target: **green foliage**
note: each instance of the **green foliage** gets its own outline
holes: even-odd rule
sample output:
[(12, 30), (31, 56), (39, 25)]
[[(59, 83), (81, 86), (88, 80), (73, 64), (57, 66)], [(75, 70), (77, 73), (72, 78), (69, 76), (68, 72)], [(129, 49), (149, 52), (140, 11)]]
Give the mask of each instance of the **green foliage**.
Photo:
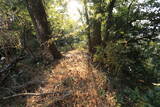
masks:
[[(118, 100), (121, 106), (146, 107), (150, 107), (154, 106), (157, 107), (160, 105), (159, 100), (159, 93), (153, 87), (153, 83), (160, 83), (160, 71), (159, 67), (160, 62), (159, 57), (160, 59), (159, 51), (160, 53), (159, 34), (159, 22), (156, 20), (159, 20), (159, 10), (160, 2), (156, 0), (157, 1), (150, 0), (140, 3), (138, 1), (134, 0), (132, 1), (117, 1), (116, 7), (114, 8), (115, 10), (113, 13), (113, 21), (110, 29), (108, 41), (104, 41), (106, 45), (98, 47), (95, 55), (94, 56), (94, 61), (99, 62), (107, 68), (106, 71), (114, 88), (120, 91), (118, 95)], [(105, 21), (104, 24), (102, 28), (105, 28)], [(105, 32), (103, 36), (106, 36)]]
[(106, 93), (104, 89), (99, 89), (99, 91), (98, 92), (100, 96), (105, 96)]
[(61, 51), (65, 52), (74, 48), (77, 47), (77, 43), (79, 45), (81, 45), (80, 41), (82, 41), (81, 35), (83, 35), (79, 32), (82, 32), (83, 28), (84, 27), (80, 28), (82, 27), (76, 23), (80, 23), (78, 22), (77, 22), (70, 18), (67, 12), (67, 2), (64, 0), (48, 0), (47, 2), (46, 0), (47, 8), (47, 14), (49, 15), (48, 17), (49, 23), (50, 21), (50, 26), (53, 32), (52, 33), (51, 38), (52, 36), (56, 44), (60, 49)]
[[(154, 82), (158, 82), (159, 78), (159, 70), (158, 72), (159, 66), (160, 61), (156, 59), (160, 56), (155, 56), (156, 53), (156, 55), (159, 54), (155, 52), (159, 51), (159, 46), (157, 43), (155, 46), (137, 45), (130, 44), (126, 44), (124, 40), (119, 40), (115, 43), (111, 42), (107, 44), (107, 45), (105, 48), (97, 47), (97, 52), (94, 56), (94, 60), (103, 63), (101, 64), (106, 64), (106, 65), (108, 68), (109, 75), (114, 77), (117, 76), (123, 76), (125, 82), (126, 79), (130, 81), (127, 81), (128, 83), (134, 85), (138, 85), (136, 84), (143, 85), (138, 83), (139, 80), (143, 80), (148, 85)], [(133, 83), (129, 83), (130, 82), (135, 82)], [(155, 63), (156, 60), (156, 65)], [(124, 78), (125, 77), (127, 78)]]
[[(27, 11), (25, 4), (25, 2), (21, 0), (11, 0), (13, 1), (7, 0), (1, 0), (0, 3), (0, 21), (1, 25), (0, 30), (1, 28), (0, 35), (1, 35), (0, 40), (0, 47), (4, 49), (4, 51), (8, 51), (12, 52), (13, 47), (16, 51), (23, 48), (22, 42), (22, 36), (26, 35), (26, 36), (30, 38), (32, 35), (33, 37), (33, 27), (31, 21), (31, 20)], [(17, 53), (11, 53), (15, 56), (16, 54), (17, 56)], [(24, 29), (26, 30), (25, 35), (24, 33)], [(30, 41), (26, 43), (29, 44)], [(2, 50), (1, 52), (3, 53)]]
[[(70, 19), (67, 13), (67, 4), (66, 0), (43, 0), (52, 32), (51, 36), (51, 43), (53, 39), (59, 48), (63, 52), (76, 48), (86, 48), (88, 34), (91, 36), (97, 36), (92, 34), (93, 30), (99, 29), (98, 26), (93, 26), (96, 21), (100, 22), (100, 34), (103, 42), (101, 46), (96, 47), (96, 52), (93, 57), (93, 60), (100, 63), (105, 66), (105, 70), (112, 81), (115, 89), (115, 87), (125, 88), (124, 89), (118, 96), (118, 103), (122, 106), (147, 107), (160, 107), (160, 91), (159, 87), (154, 87), (153, 83), (160, 83), (160, 42), (159, 44), (160, 20), (160, 4), (159, 0), (147, 0), (142, 3), (139, 3), (139, 0), (117, 0), (113, 8), (113, 12), (111, 22), (111, 26), (107, 29), (108, 23), (107, 16), (109, 16), (108, 10), (109, 4), (111, 0), (83, 0), (86, 7), (87, 13), (81, 13), (83, 22), (87, 22), (82, 26), (78, 25), (74, 20)], [(34, 52), (32, 53), (40, 53), (37, 50), (39, 46), (36, 39), (36, 34), (30, 17), (26, 8), (25, 0), (0, 0), (0, 24), (1, 22), (0, 31), (0, 55), (5, 50), (9, 49), (11, 51), (13, 50), (9, 48), (23, 49), (23, 36), (27, 36), (27, 46), (31, 48)], [(32, 64), (37, 62), (37, 67), (41, 67), (43, 64), (43, 58), (39, 58), (36, 62), (29, 58), (25, 62), (27, 65)], [(13, 71), (13, 75), (16, 74), (17, 81), (22, 81), (22, 79), (25, 75), (29, 77), (29, 74), (17, 74)], [(100, 89), (98, 93), (102, 96), (106, 95), (105, 94), (105, 90)], [(106, 29), (109, 30), (109, 34), (106, 33)], [(108, 40), (103, 40), (107, 36), (108, 36)], [(87, 20), (87, 15), (88, 13), (88, 23)], [(88, 31), (83, 31), (87, 29)], [(13, 55), (18, 55), (14, 53)]]
[(124, 91), (120, 94), (118, 96), (118, 102), (121, 106), (125, 106), (128, 105), (126, 106), (141, 107), (159, 107), (160, 105), (160, 87), (156, 87), (156, 85), (153, 89), (149, 89), (146, 93), (141, 92), (138, 88), (133, 89), (129, 88), (124, 89)]

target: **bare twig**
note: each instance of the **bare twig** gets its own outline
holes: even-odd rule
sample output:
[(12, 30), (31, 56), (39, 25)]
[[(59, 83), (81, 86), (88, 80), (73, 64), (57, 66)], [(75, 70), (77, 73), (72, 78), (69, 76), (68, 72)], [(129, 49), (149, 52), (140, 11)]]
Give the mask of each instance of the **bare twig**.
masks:
[(70, 92), (61, 92), (63, 93), (59, 92), (50, 92), (46, 93), (24, 93), (16, 94), (11, 96), (3, 97), (2, 100), (7, 100), (8, 99), (17, 97), (22, 96), (43, 96), (52, 94), (53, 95), (60, 94), (64, 94), (66, 97), (66, 95), (70, 95)]

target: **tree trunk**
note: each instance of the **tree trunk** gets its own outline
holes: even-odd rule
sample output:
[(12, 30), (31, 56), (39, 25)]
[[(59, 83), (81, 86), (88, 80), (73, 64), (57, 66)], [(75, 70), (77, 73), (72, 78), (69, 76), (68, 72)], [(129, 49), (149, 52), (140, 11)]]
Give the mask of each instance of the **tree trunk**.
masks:
[(92, 28), (91, 32), (92, 30), (91, 35), (91, 39), (90, 37), (91, 41), (91, 45), (92, 47), (91, 52), (93, 55), (96, 51), (96, 47), (101, 45), (102, 41), (101, 34), (101, 21), (96, 19), (95, 18), (92, 22)]
[(55, 58), (53, 59), (57, 59), (61, 58), (62, 55), (61, 54), (57, 49), (54, 43), (53, 42), (48, 44), (48, 40), (51, 38), (49, 37), (51, 34), (49, 24), (47, 20), (47, 16), (42, 2), (41, 0), (26, 0), (27, 7), (32, 20), (37, 33), (37, 37), (42, 45), (44, 45), (44, 49), (47, 50), (49, 50), (52, 55)]
[(93, 51), (92, 50), (91, 40), (90, 33), (90, 21), (88, 13), (87, 2), (87, 0), (82, 1), (84, 2), (84, 7), (85, 13), (86, 23), (87, 25), (86, 32), (88, 40), (88, 44), (89, 52)]
[[(98, 5), (100, 7), (96, 7), (95, 11), (94, 15), (95, 14), (94, 18), (90, 18), (88, 14), (89, 13), (88, 11), (87, 4), (87, 0), (84, 0), (84, 7), (85, 11), (86, 23), (88, 26), (86, 30), (88, 38), (88, 41), (89, 51), (91, 54), (95, 54), (96, 50), (96, 47), (101, 45), (102, 41), (101, 34), (101, 20), (99, 17), (97, 20), (96, 16), (97, 14), (101, 14), (102, 10), (101, 4), (102, 6), (102, 0), (101, 0), (98, 2), (93, 1), (94, 3), (94, 5)], [(100, 6), (99, 4), (100, 2)]]
[(108, 7), (108, 11), (107, 9), (108, 13), (108, 16), (106, 20), (106, 31), (104, 39), (104, 42), (108, 41), (110, 34), (110, 30), (112, 26), (112, 21), (113, 11), (114, 5), (115, 7), (116, 0), (111, 0), (109, 6)]

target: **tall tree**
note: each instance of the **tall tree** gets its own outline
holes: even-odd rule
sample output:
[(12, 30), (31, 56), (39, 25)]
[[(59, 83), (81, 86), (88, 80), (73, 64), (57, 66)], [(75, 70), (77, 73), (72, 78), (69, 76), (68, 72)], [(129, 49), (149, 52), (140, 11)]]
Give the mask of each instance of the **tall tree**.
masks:
[(117, 0), (111, 0), (109, 4), (107, 9), (108, 15), (106, 21), (106, 33), (104, 39), (104, 41), (107, 41), (109, 39), (110, 31), (111, 26), (112, 28), (112, 23), (113, 9), (115, 5), (116, 1)]
[(90, 34), (90, 22), (88, 10), (87, 4), (87, 0), (85, 0), (83, 1), (84, 5), (84, 12), (85, 10), (84, 14), (86, 21), (87, 29), (86, 27), (86, 32), (88, 40), (89, 53), (90, 52), (92, 51), (91, 39)]
[(47, 15), (45, 11), (44, 6), (41, 0), (26, 0), (27, 7), (32, 20), (37, 33), (37, 37), (42, 45), (44, 45), (44, 49), (47, 50), (49, 50), (52, 55), (54, 59), (58, 59), (62, 56), (60, 52), (57, 49), (54, 43), (55, 42), (48, 43), (49, 38), (50, 39), (49, 35), (50, 37), (51, 33), (49, 25), (47, 19)]
[(92, 51), (93, 55), (96, 51), (96, 47), (101, 45), (102, 41), (101, 34), (102, 32), (101, 31), (102, 27), (101, 29), (102, 19), (101, 21), (102, 18), (101, 17), (103, 13), (102, 12), (102, 2), (103, 4), (102, 0), (92, 0), (92, 1), (94, 5), (93, 4), (94, 9), (92, 19), (92, 21), (91, 26), (92, 24), (91, 29), (91, 44), (93, 48), (92, 47)]
[[(101, 9), (101, 5), (102, 1), (98, 2), (100, 1), (94, 0), (96, 1), (92, 0), (92, 1), (85, 0), (83, 1), (84, 5), (84, 10), (85, 10), (84, 14), (86, 21), (87, 28), (86, 29), (87, 34), (88, 38), (88, 42), (89, 52), (93, 54), (96, 52), (96, 47), (100, 45), (101, 45), (102, 41), (101, 34), (101, 18), (99, 17), (97, 18), (98, 15), (101, 14), (100, 9)], [(86, 5), (88, 4), (91, 6)]]

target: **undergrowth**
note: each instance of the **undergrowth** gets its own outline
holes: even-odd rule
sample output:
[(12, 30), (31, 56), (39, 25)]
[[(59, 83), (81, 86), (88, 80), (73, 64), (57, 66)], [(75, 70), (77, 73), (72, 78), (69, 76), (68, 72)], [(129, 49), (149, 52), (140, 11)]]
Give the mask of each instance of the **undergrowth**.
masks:
[(132, 43), (128, 43), (124, 40), (118, 40), (116, 41), (107, 43), (106, 47), (105, 48), (101, 47), (97, 47), (97, 52), (94, 56), (94, 61), (98, 62), (105, 66), (105, 70), (107, 73), (109, 79), (112, 86), (112, 89), (116, 89), (117, 91), (117, 96), (118, 102), (117, 102), (119, 106), (126, 107), (130, 106), (135, 107), (156, 107), (160, 106), (160, 101), (159, 103), (160, 95), (159, 91), (160, 87), (152, 85), (154, 84), (152, 83), (159, 83), (160, 76), (159, 69), (160, 62), (158, 61), (159, 56), (158, 52), (160, 51), (159, 48), (159, 44), (155, 42), (143, 43), (139, 45)]

